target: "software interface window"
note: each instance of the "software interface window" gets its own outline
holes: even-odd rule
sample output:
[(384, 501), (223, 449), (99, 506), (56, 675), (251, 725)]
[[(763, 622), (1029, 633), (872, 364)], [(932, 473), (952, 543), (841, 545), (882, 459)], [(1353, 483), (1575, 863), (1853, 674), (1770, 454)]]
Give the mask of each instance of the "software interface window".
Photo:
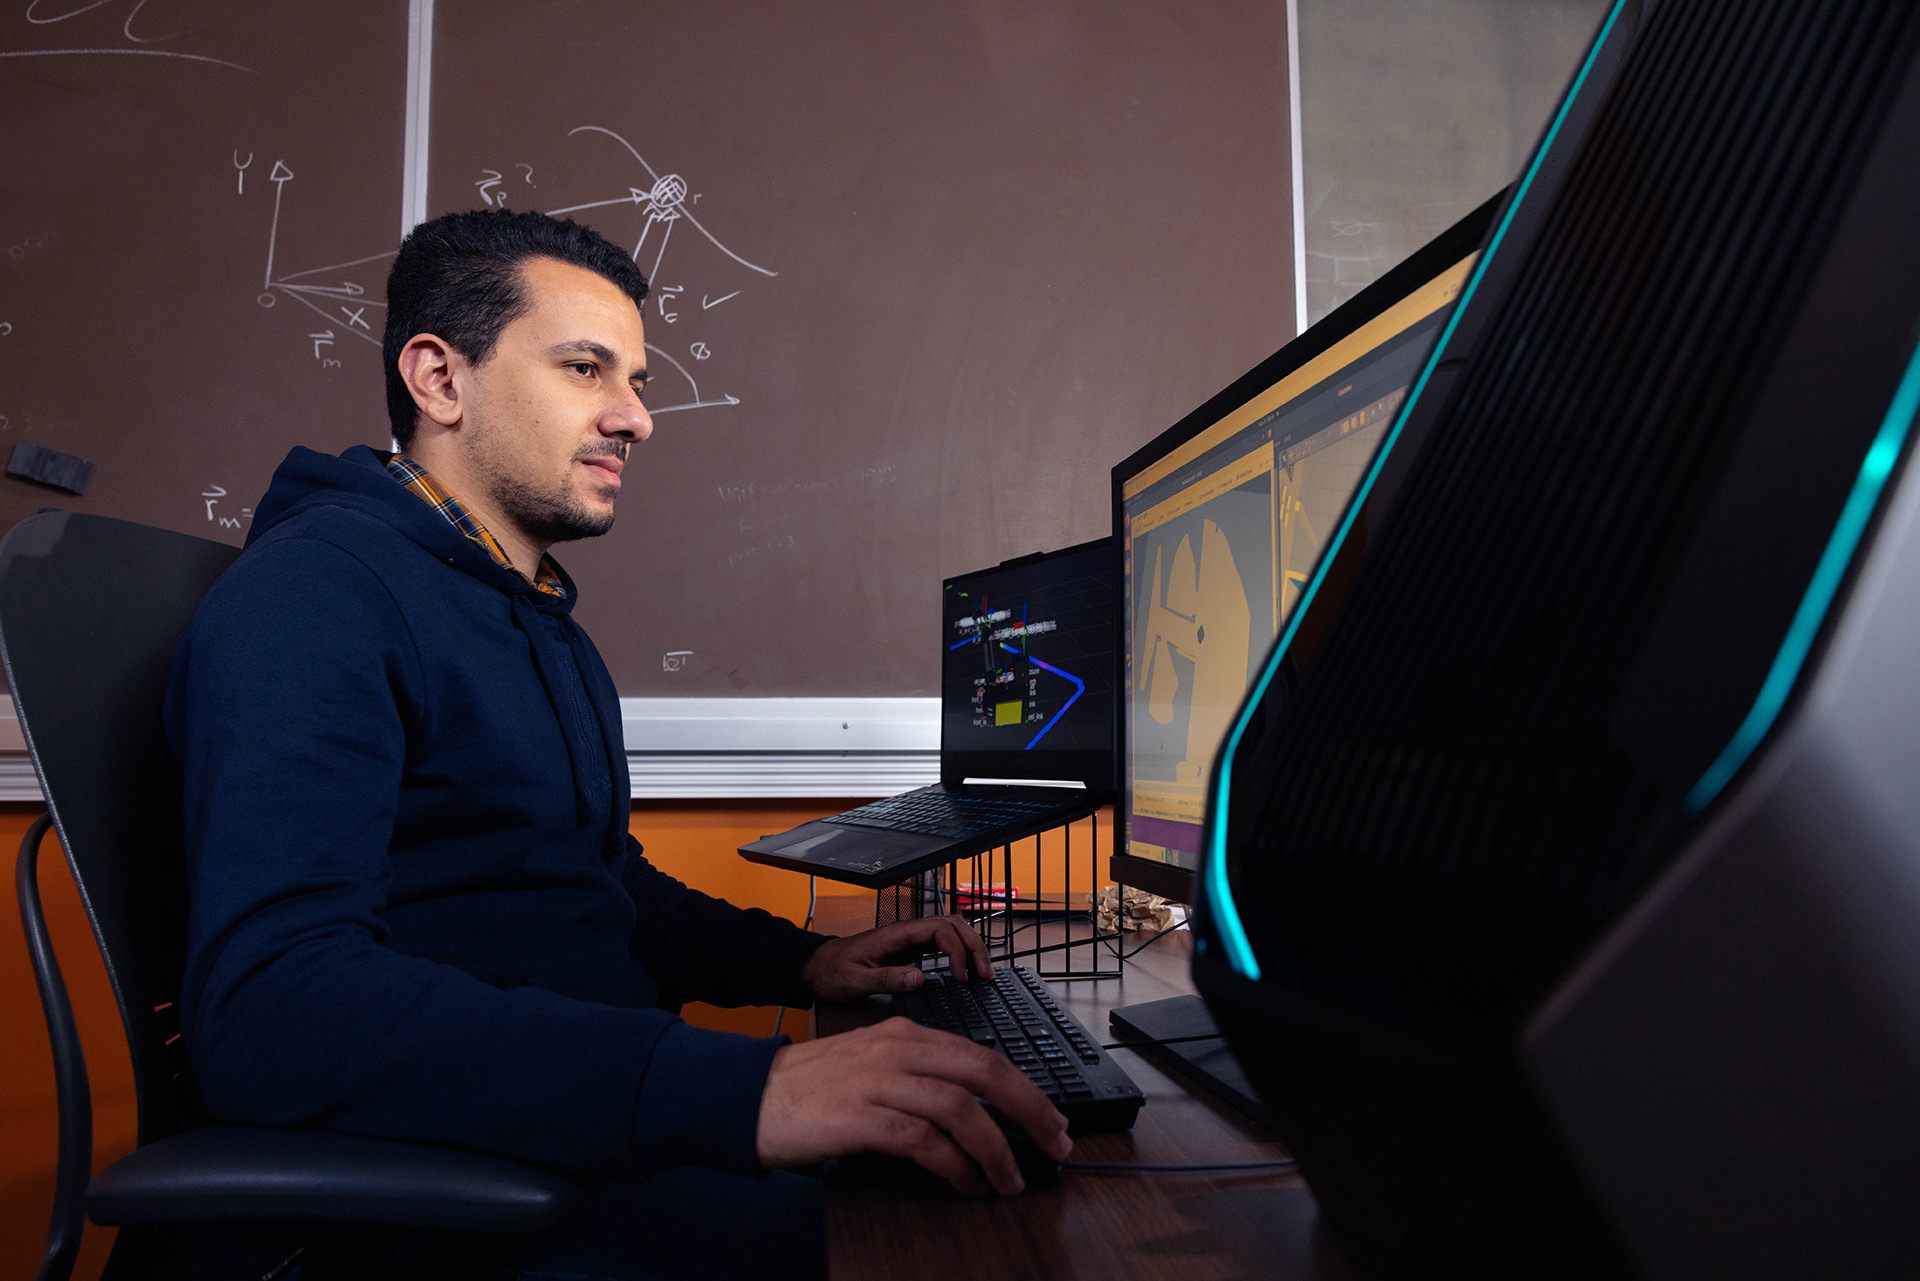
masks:
[(944, 595), (946, 661), (943, 665), (944, 707), (949, 709), (946, 742), (948, 749), (998, 752), (1065, 749), (1108, 750), (1112, 627), (1109, 544), (1104, 539), (1046, 567), (1016, 565), (947, 582)]
[(1127, 854), (1186, 868), (1197, 866), (1208, 779), (1216, 752), (1282, 622), (1292, 610), (1432, 347), (1471, 266), (1471, 257), (1454, 265), (1321, 354), (1229, 412), (1121, 485), (1126, 735), (1121, 801), (1126, 810)]

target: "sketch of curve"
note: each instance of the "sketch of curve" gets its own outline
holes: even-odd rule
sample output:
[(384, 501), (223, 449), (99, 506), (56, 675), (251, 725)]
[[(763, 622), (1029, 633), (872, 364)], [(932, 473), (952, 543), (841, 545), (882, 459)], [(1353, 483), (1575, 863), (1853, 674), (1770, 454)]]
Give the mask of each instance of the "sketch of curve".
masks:
[[(221, 58), (177, 51), (141, 48), (89, 47), (36, 50), (18, 50), (0, 51), (0, 57), (11, 58), (53, 56), (118, 55), (170, 58), (222, 66), (257, 75), (256, 69)], [(44, 0), (30, 0), (23, 16), (27, 23), (37, 26), (50, 26), (71, 20), (119, 1), (115, 0), (88, 0), (57, 14), (42, 16), (37, 13)], [(122, 33), (126, 39), (140, 46), (175, 39), (191, 33), (189, 28), (156, 37), (143, 37), (133, 30), (134, 21), (148, 0), (136, 0), (123, 22)]]
[(38, 17), (35, 13), (43, 0), (30, 0), (24, 15), (27, 22), (37, 25), (50, 25), (76, 17), (114, 2), (114, 0), (90, 0), (67, 12), (49, 17)]
[[(24, 15), (26, 22), (35, 25), (51, 25), (66, 21), (116, 2), (118, 0), (90, 0), (63, 13), (48, 17), (35, 16), (43, 0), (30, 0)], [(189, 33), (187, 29), (165, 36), (144, 38), (135, 34), (132, 28), (134, 19), (148, 0), (136, 0), (127, 15), (122, 30), (126, 38), (137, 43), (150, 43), (173, 39)]]
[(649, 416), (657, 417), (663, 414), (685, 410), (711, 407), (737, 405), (741, 403), (738, 397), (728, 395), (712, 400), (702, 398), (696, 381), (689, 370), (669, 353), (652, 342), (646, 342), (645, 348), (670, 364), (686, 379), (692, 391), (693, 400), (659, 408), (648, 407)]
[(175, 59), (223, 66), (250, 74), (260, 74), (253, 68), (219, 58), (175, 51), (139, 48), (62, 48), (35, 50), (0, 50), (0, 58), (23, 58), (65, 56), (110, 55), (144, 56)]
[(632, 187), (628, 196), (552, 212), (572, 212), (580, 209), (646, 201), (651, 208), (656, 206), (668, 210), (667, 214), (649, 213), (652, 220), (669, 221), (685, 218), (711, 243), (730, 258), (753, 271), (769, 277), (776, 277), (778, 273), (753, 263), (733, 251), (699, 221), (685, 205), (686, 189), (683, 179), (676, 188), (654, 169), (629, 141), (613, 130), (597, 125), (582, 125), (569, 131), (569, 137), (585, 132), (601, 133), (619, 143), (641, 166), (650, 180), (646, 193)]
[[(35, 17), (35, 10), (39, 8), (41, 0), (31, 0), (25, 14), (25, 20), (34, 25), (50, 25), (73, 18), (115, 2), (115, 0), (92, 0), (66, 12), (52, 17)], [(166, 36), (144, 38), (135, 34), (132, 28), (134, 19), (148, 0), (136, 0), (127, 15), (122, 30), (126, 38), (137, 43), (150, 43), (173, 39), (189, 33), (190, 29), (175, 32)]]

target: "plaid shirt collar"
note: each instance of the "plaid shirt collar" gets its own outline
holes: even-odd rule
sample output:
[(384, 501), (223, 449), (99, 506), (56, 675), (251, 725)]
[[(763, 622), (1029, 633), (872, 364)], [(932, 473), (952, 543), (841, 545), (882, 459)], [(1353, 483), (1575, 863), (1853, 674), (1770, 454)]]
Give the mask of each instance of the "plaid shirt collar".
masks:
[[(385, 467), (405, 488), (437, 511), (468, 539), (482, 547), (498, 565), (520, 574), (495, 537), (454, 496), (439, 485), (425, 470), (403, 453), (395, 453), (388, 458)], [(534, 577), (530, 580), (537, 589), (550, 596), (565, 599), (566, 589), (551, 558), (543, 555)]]

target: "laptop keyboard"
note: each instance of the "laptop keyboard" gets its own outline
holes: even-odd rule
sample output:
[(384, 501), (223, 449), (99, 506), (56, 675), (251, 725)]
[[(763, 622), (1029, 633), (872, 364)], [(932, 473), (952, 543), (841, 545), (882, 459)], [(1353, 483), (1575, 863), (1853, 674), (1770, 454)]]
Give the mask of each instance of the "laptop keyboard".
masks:
[(891, 797), (838, 814), (823, 821), (840, 825), (870, 827), (942, 837), (965, 837), (1020, 824), (1063, 808), (1064, 800), (959, 795), (935, 790), (922, 790)]
[(922, 1024), (960, 1034), (1005, 1056), (1042, 1090), (1067, 1118), (1074, 1133), (1130, 1129), (1144, 1100), (1142, 1092), (1077, 1019), (1060, 1007), (1050, 988), (1026, 967), (998, 964), (992, 979), (957, 981), (947, 974), (929, 974), (922, 988), (892, 997), (895, 1012)]

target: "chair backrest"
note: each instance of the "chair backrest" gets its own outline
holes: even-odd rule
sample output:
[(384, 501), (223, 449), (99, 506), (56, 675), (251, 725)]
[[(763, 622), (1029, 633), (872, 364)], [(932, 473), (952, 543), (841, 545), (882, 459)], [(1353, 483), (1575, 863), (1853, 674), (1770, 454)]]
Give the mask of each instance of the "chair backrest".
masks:
[(179, 1034), (177, 999), (184, 962), (186, 899), (177, 767), (163, 737), (161, 708), (173, 653), (204, 593), (239, 553), (233, 546), (96, 515), (52, 512), (22, 520), (0, 542), (0, 650), (17, 712), (49, 809), (97, 938), (129, 1041), (138, 1108), (138, 1142), (145, 1144), (198, 1122), (197, 1103)]

